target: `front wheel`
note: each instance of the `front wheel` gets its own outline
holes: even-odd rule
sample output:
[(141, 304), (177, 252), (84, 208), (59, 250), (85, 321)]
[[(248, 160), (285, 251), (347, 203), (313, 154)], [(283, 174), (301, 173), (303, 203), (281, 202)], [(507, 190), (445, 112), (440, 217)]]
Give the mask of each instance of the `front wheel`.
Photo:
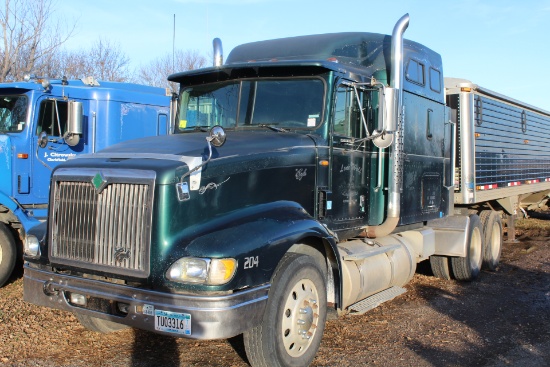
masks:
[(4, 223), (0, 223), (0, 288), (4, 285), (10, 277), (13, 271), (16, 262), (17, 252), (14, 239), (8, 227)]
[(314, 358), (319, 348), (325, 325), (327, 308), (325, 279), (319, 265), (309, 256), (292, 253), (288, 253), (283, 257), (274, 274), (263, 319), (261, 324), (243, 333), (246, 353), (250, 363), (254, 367), (283, 366), (308, 366)]

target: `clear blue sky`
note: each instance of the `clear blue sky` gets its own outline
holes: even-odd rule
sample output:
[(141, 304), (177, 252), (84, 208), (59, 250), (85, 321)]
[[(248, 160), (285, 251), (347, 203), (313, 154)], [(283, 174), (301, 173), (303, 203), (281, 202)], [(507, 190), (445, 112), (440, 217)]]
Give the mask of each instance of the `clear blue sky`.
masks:
[(213, 37), (221, 37), (225, 56), (238, 44), (266, 39), (321, 33), (361, 31), (391, 34), (395, 22), (405, 13), (410, 13), (411, 21), (405, 37), (423, 44), (442, 55), (445, 75), (469, 79), (479, 85), (541, 108), (550, 111), (550, 40), (550, 0), (465, 0), (461, 1), (403, 0), (343, 0), (337, 1), (315, 0), (100, 0), (88, 1), (56, 0), (57, 14), (69, 21), (76, 21), (76, 32), (66, 46), (70, 49), (88, 48), (101, 37), (118, 44), (135, 66), (148, 63), (157, 57), (172, 53), (174, 21), (175, 14), (175, 49), (196, 50), (210, 57)]

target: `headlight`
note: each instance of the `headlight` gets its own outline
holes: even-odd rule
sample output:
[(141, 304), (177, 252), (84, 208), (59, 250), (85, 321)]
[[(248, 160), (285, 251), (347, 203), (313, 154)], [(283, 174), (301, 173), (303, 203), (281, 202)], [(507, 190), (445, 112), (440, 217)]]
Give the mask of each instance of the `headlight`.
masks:
[(237, 261), (231, 258), (223, 259), (196, 258), (190, 257), (186, 257), (178, 260), (172, 264), (166, 273), (166, 276), (169, 280), (182, 283), (196, 283), (210, 285), (220, 285), (229, 282), (233, 277), (237, 267)]
[(24, 254), (30, 257), (39, 257), (41, 253), (40, 252), (40, 246), (39, 241), (37, 237), (32, 235), (28, 235), (25, 237), (24, 244)]

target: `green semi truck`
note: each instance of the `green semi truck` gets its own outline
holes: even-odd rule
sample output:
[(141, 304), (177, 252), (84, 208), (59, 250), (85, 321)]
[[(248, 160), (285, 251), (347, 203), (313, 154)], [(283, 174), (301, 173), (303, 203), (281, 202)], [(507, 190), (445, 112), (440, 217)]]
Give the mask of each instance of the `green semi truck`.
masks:
[[(24, 299), (32, 303), (73, 312), (88, 329), (105, 332), (128, 326), (168, 335), (200, 339), (229, 338), (243, 333), (247, 356), (252, 366), (305, 366), (311, 363), (319, 347), (328, 314), (361, 314), (405, 292), (403, 287), (414, 275), (418, 262), (429, 261), (436, 276), (467, 281), (475, 279), (483, 265), (492, 271), (498, 266), (502, 241), (502, 214), (513, 216), (525, 194), (550, 192), (550, 185), (540, 178), (550, 176), (550, 170), (538, 170), (531, 186), (522, 179), (524, 191), (509, 193), (505, 182), (495, 182), (495, 197), (479, 201), (477, 191), (493, 189), (476, 186), (478, 151), (490, 159), (511, 162), (500, 150), (509, 148), (504, 141), (490, 157), (491, 149), (476, 144), (488, 139), (491, 121), (476, 122), (478, 95), (483, 94), (485, 109), (500, 97), (469, 82), (453, 79), (446, 94), (441, 57), (429, 48), (402, 38), (410, 20), (407, 14), (398, 21), (391, 36), (371, 33), (344, 33), (307, 36), (249, 43), (236, 47), (222, 64), (221, 41), (214, 40), (215, 66), (171, 75), (168, 79), (180, 84), (174, 134), (128, 141), (60, 164), (52, 173), (48, 223), (34, 229), (25, 246)], [(517, 112), (519, 133), (525, 119), (528, 132), (538, 130), (549, 114), (514, 101), (500, 101), (503, 106)], [(545, 160), (547, 145), (536, 159)]]

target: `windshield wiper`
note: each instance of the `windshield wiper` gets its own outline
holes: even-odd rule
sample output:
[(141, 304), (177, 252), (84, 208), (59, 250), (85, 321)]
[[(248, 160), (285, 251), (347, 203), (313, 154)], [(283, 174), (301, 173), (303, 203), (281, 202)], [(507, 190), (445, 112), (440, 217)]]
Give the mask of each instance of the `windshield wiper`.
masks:
[(288, 132), (289, 130), (282, 128), (276, 127), (272, 125), (266, 124), (260, 124), (256, 126), (268, 128), (274, 131), (281, 132)]

